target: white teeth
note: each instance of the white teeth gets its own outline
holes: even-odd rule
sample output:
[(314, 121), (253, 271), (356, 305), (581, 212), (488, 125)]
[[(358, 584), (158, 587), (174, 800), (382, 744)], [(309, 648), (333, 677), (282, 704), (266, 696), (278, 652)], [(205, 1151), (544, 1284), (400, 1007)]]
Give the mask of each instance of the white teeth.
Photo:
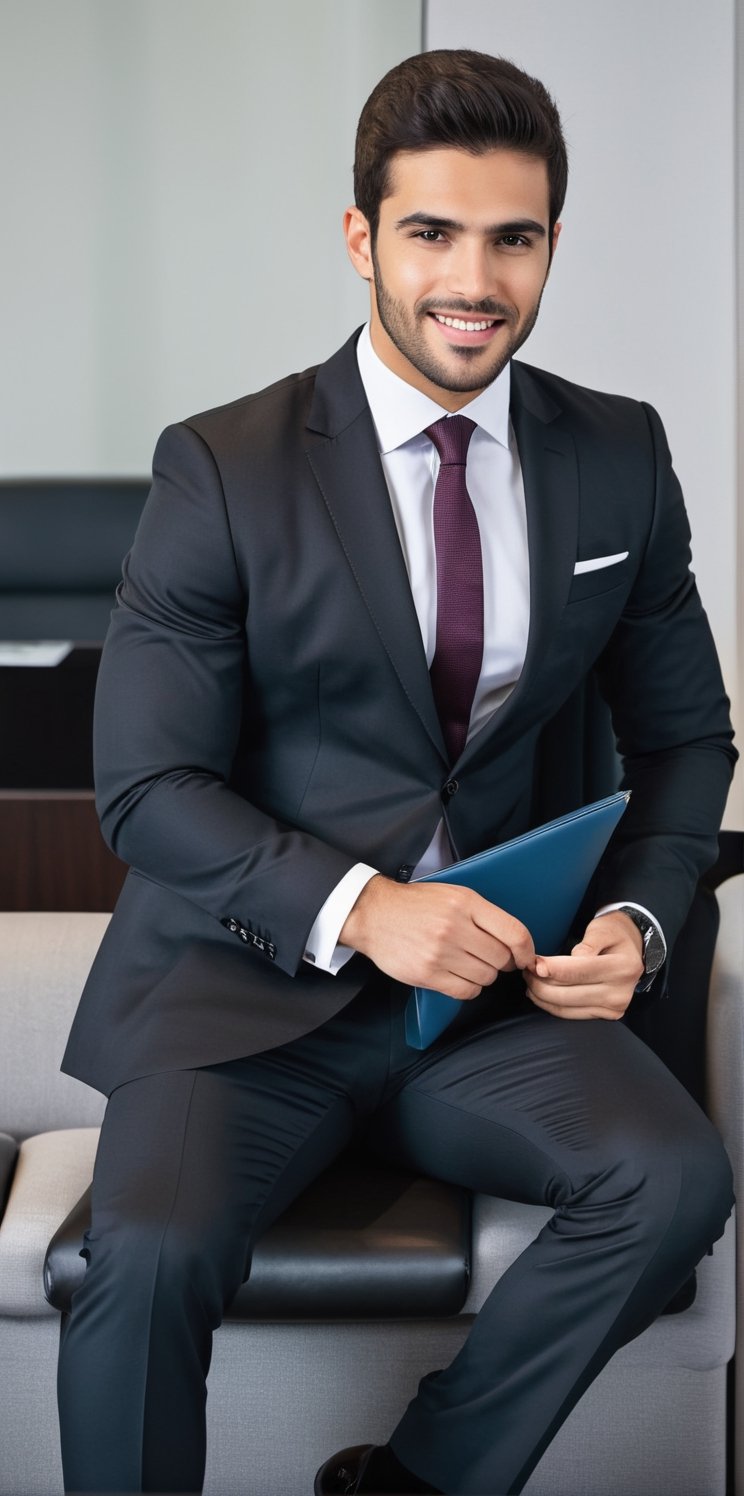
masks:
[(436, 320), (442, 324), (460, 331), (472, 332), (486, 330), (494, 325), (495, 319), (487, 321), (467, 321), (462, 319), (449, 317), (438, 314), (434, 314)]

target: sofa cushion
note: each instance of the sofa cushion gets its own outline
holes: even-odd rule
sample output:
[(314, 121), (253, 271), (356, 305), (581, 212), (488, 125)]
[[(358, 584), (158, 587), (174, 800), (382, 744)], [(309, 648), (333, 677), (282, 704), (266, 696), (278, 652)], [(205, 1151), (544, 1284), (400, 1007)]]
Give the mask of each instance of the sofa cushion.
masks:
[(0, 1223), (0, 1315), (19, 1317), (48, 1315), (53, 1312), (45, 1301), (43, 1289), (43, 1265), (49, 1240), (91, 1179), (99, 1132), (97, 1128), (62, 1130), (28, 1138), (21, 1144), (6, 1208)]
[(0, 1009), (4, 1036), (0, 1049), (0, 1128), (19, 1139), (54, 1129), (100, 1125), (105, 1105), (103, 1096), (58, 1070), (68, 1033), (86, 977), (110, 918), (107, 914), (0, 912)]

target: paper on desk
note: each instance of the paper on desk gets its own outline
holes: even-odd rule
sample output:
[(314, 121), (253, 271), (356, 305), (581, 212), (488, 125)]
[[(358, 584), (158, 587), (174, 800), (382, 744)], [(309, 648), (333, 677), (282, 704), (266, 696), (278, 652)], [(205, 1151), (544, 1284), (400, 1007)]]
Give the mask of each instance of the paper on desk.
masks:
[(57, 666), (74, 648), (72, 641), (0, 641), (0, 666), (44, 667)]

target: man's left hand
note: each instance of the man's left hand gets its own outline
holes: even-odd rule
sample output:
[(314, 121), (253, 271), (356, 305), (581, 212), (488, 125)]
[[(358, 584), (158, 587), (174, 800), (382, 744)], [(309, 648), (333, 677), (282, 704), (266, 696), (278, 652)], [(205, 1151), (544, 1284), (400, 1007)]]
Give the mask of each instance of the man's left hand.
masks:
[(582, 939), (567, 956), (536, 956), (535, 971), (524, 972), (528, 994), (536, 1006), (555, 1016), (572, 1019), (604, 1018), (620, 1019), (628, 1007), (637, 984), (644, 972), (642, 935), (632, 920), (621, 911), (614, 911), (591, 920)]

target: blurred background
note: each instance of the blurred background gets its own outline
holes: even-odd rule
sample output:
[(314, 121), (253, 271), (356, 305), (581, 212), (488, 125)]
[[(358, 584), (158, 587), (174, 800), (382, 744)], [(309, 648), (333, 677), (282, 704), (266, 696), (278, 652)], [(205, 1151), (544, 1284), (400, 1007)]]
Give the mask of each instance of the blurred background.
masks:
[[(4, 0), (0, 0), (0, 123), (3, 221), (0, 286), (0, 704), (6, 724), (0, 756), (0, 795), (49, 792), (89, 797), (88, 710), (113, 581), (144, 496), (154, 443), (164, 424), (250, 391), (328, 356), (366, 316), (366, 290), (347, 262), (341, 235), (342, 211), (351, 200), (354, 132), (361, 105), (381, 74), (421, 48), (469, 46), (509, 57), (544, 81), (558, 100), (569, 144), (571, 171), (563, 234), (538, 325), (522, 357), (584, 384), (648, 399), (662, 413), (691, 517), (696, 571), (716, 637), (740, 733), (744, 698), (742, 535), (737, 479), (744, 466), (737, 420), (741, 356), (744, 30), (741, 0), (394, 0)], [(58, 664), (43, 664), (18, 647), (41, 637), (75, 645)], [(744, 823), (741, 773), (731, 796), (726, 824)], [(84, 590), (97, 595), (97, 612), (77, 613)], [(77, 670), (78, 705), (62, 718)], [(77, 732), (73, 766), (59, 768)]]

